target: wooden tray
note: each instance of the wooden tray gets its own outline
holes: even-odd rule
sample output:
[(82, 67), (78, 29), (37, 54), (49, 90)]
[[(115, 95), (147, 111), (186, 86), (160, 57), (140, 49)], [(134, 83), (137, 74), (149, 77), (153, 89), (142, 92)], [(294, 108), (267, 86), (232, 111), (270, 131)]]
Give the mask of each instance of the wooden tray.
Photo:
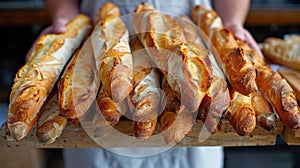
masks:
[[(200, 137), (200, 132), (206, 132), (201, 130), (203, 125), (202, 121), (197, 120), (194, 124), (193, 128), (191, 133), (185, 137), (182, 141), (174, 146), (266, 146), (275, 145), (277, 136), (282, 133), (284, 128), (282, 122), (277, 122), (276, 127), (274, 131), (267, 131), (259, 126), (257, 126), (253, 133), (247, 136), (239, 136), (232, 127), (226, 119), (223, 123), (221, 131), (209, 136), (206, 138), (202, 133)], [(0, 139), (0, 148), (7, 147), (23, 147), (46, 148), (95, 148), (102, 147), (89, 137), (85, 130), (80, 126), (76, 127), (72, 126), (67, 126), (61, 136), (54, 143), (50, 144), (45, 144), (38, 142), (36, 136), (32, 133), (22, 140), (18, 142), (13, 141), (9, 142), (6, 141), (5, 137), (2, 136)], [(138, 143), (130, 143), (125, 139), (117, 135), (113, 135), (106, 140), (106, 142), (112, 142), (107, 144), (103, 147), (157, 147), (162, 145), (163, 139), (160, 137), (154, 137), (150, 140), (137, 140)], [(132, 135), (132, 122), (128, 120), (123, 120), (117, 125), (117, 130), (128, 135)], [(135, 139), (137, 139), (131, 136), (127, 136)]]
[(283, 133), (281, 135), (282, 139), (286, 142), (287, 145), (300, 145), (300, 130), (297, 130), (295, 131), (291, 129), (285, 127), (283, 130)]
[[(222, 130), (212, 135), (206, 136), (201, 135), (203, 123), (198, 119), (194, 124), (192, 132), (188, 135), (180, 142), (175, 146), (266, 146), (275, 145), (277, 136), (280, 135), (287, 145), (300, 145), (300, 130), (296, 131), (286, 128), (284, 126), (282, 122), (277, 122), (276, 129), (272, 132), (265, 130), (259, 126), (257, 126), (253, 133), (247, 136), (239, 136), (226, 119), (223, 123)], [(162, 137), (151, 137), (151, 140), (139, 141), (135, 141), (138, 143), (128, 143), (128, 140), (116, 135), (107, 137), (109, 138), (103, 140), (110, 143), (105, 143), (104, 146), (95, 142), (81, 126), (76, 127), (69, 125), (65, 129), (62, 135), (52, 144), (45, 144), (38, 142), (38, 141), (34, 133), (32, 133), (22, 140), (18, 142), (7, 142), (4, 136), (0, 136), (0, 148), (7, 147), (24, 147), (47, 148), (70, 148), (105, 147), (154, 147), (161, 146), (164, 141)], [(291, 85), (295, 91), (299, 102), (300, 96), (300, 90), (299, 86), (300, 80), (300, 72), (294, 70), (281, 68), (279, 72)], [(118, 131), (123, 133), (134, 139), (132, 135), (132, 122), (128, 120), (122, 120), (116, 127)], [(86, 123), (84, 124), (88, 125), (91, 123)]]

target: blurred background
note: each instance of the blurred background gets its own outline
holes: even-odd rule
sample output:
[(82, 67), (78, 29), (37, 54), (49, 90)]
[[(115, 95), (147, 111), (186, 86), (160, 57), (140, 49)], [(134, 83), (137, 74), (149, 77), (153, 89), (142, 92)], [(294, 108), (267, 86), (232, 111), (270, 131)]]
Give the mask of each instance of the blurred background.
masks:
[[(25, 62), (25, 55), (38, 35), (41, 30), (50, 24), (50, 20), (45, 12), (44, 7), (43, 0), (0, 0), (0, 49), (1, 53), (0, 60), (0, 124), (4, 123), (8, 104), (10, 88), (12, 86), (14, 75)], [(300, 0), (252, 0), (251, 7), (245, 26), (252, 34), (258, 43), (262, 43), (266, 37), (282, 37), (287, 34), (300, 34)], [(225, 167), (230, 168), (241, 167), (245, 168), (250, 167), (268, 167), (279, 168), (283, 167), (287, 168), (300, 167), (300, 159), (296, 158), (300, 155), (300, 149), (296, 146), (288, 146), (278, 137), (276, 146), (258, 147), (228, 147), (224, 148), (225, 152)], [(0, 159), (1, 167), (44, 167), (49, 168), (54, 167), (58, 168), (63, 166), (63, 157), (61, 153), (61, 149), (23, 149), (0, 149)]]

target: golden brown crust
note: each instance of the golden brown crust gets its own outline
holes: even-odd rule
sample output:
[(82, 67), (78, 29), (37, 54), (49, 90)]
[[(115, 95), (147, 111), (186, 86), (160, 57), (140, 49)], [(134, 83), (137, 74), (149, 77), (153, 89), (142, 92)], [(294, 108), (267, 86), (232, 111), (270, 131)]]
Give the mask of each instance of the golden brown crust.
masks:
[(157, 110), (160, 103), (160, 98), (161, 96), (159, 91), (160, 85), (160, 73), (157, 69), (153, 67), (144, 48), (140, 42), (137, 37), (131, 39), (130, 44), (132, 51), (133, 60), (134, 76), (133, 75), (134, 83), (134, 87), (129, 97), (129, 106), (133, 115), (133, 127), (134, 135), (139, 138), (144, 139), (150, 137), (153, 133), (155, 129), (157, 120)]
[(271, 104), (275, 110), (275, 111), (286, 126), (292, 129), (299, 129), (300, 127), (300, 123), (299, 119), (300, 114), (299, 111), (299, 107), (293, 90), (287, 82), (287, 81), (280, 76), (279, 73), (275, 72), (270, 68), (266, 66), (261, 66), (261, 67), (257, 69), (257, 77), (256, 81), (259, 88), (262, 93), (267, 99)]
[(173, 91), (168, 83), (165, 78), (163, 78), (161, 87), (165, 95), (165, 99), (164, 99), (162, 104), (165, 105), (164, 110), (165, 111), (175, 112), (177, 114), (181, 113), (183, 108), (183, 105), (182, 107), (181, 103), (177, 97), (175, 92)]
[(28, 63), (22, 67), (16, 75), (14, 85), (13, 85), (10, 97), (10, 103), (7, 118), (9, 130), (15, 139), (20, 140), (28, 134), (37, 120), (40, 109), (54, 85), (57, 81), (62, 70), (76, 48), (78, 48), (83, 40), (88, 34), (91, 27), (91, 21), (86, 15), (79, 15), (67, 24), (67, 30), (65, 33), (56, 35), (53, 34), (49, 35), (44, 35), (40, 37), (31, 55)]
[(198, 109), (202, 100), (211, 84), (212, 70), (210, 62), (208, 58), (208, 51), (204, 48), (198, 48), (192, 43), (183, 44), (178, 45), (181, 55), (182, 61), (182, 68), (184, 79), (183, 81), (178, 81), (181, 88), (181, 95), (186, 96), (183, 98), (181, 98), (183, 104), (192, 111), (194, 111)]
[[(97, 61), (98, 68), (102, 62), (105, 57), (105, 54), (115, 46), (116, 44), (121, 42), (124, 43), (123, 41), (128, 39), (128, 35), (127, 30), (125, 26), (120, 17), (119, 12), (115, 12), (119, 10), (119, 8), (115, 6), (110, 6), (114, 8), (110, 8), (112, 11), (117, 13), (108, 15), (107, 18), (104, 18), (97, 23), (95, 24), (94, 29), (92, 33), (91, 38), (92, 41), (94, 54)], [(98, 15), (100, 15), (99, 13), (110, 12), (106, 10), (108, 9), (100, 8), (99, 12)]]
[(157, 122), (157, 118), (153, 119), (143, 120), (138, 119), (134, 119), (133, 124), (134, 136), (138, 138), (139, 139), (146, 139), (150, 137), (154, 133), (156, 126)]
[(245, 56), (249, 58), (256, 68), (257, 67), (258, 67), (262, 65), (265, 65), (265, 61), (264, 57), (259, 56), (258, 53), (245, 42), (239, 39), (235, 39), (239, 47), (243, 48), (245, 55)]
[(106, 55), (100, 67), (100, 77), (102, 84), (103, 91), (108, 93), (111, 98), (116, 102), (120, 102), (124, 100), (129, 94), (131, 91), (133, 87), (132, 78), (133, 75), (132, 58), (128, 44), (126, 46), (128, 51), (126, 52), (118, 52), (117, 46), (114, 47), (113, 50), (107, 52)]
[(199, 27), (202, 31), (202, 37), (204, 40), (210, 47), (218, 63), (222, 69), (226, 76), (230, 84), (239, 92), (245, 95), (247, 95), (254, 91), (257, 91), (257, 87), (255, 83), (255, 79), (256, 77), (254, 65), (252, 63), (249, 58), (245, 57), (245, 51), (241, 48), (239, 48), (236, 42), (232, 33), (228, 30), (223, 27), (222, 22), (220, 18), (214, 10), (207, 9), (203, 6), (196, 6), (192, 8), (192, 17), (194, 21)]
[(96, 26), (97, 24), (105, 19), (110, 18), (110, 17), (115, 18), (120, 17), (120, 11), (118, 7), (112, 3), (110, 2), (106, 2), (99, 10), (96, 15), (94, 19), (94, 22)]
[(251, 101), (251, 97), (245, 96), (236, 91), (232, 88), (230, 88), (231, 102), (230, 106), (227, 110), (227, 117), (230, 123), (239, 135), (244, 136), (244, 135), (248, 135), (255, 129), (256, 125), (256, 118), (255, 113), (252, 107)]
[(49, 144), (54, 142), (61, 134), (66, 125), (67, 121), (66, 117), (59, 116), (60, 112), (59, 113), (58, 102), (58, 94), (56, 88), (48, 97), (45, 103), (42, 108), (41, 107), (40, 114), (41, 114), (38, 120), (37, 126), (36, 135), (40, 142)]
[(118, 11), (118, 7), (114, 5), (110, 6), (110, 10), (104, 9), (106, 5), (104, 5), (99, 11), (101, 14), (101, 20), (99, 21), (100, 27), (94, 30), (92, 36), (92, 43), (94, 47), (97, 65), (99, 69), (99, 73), (102, 84), (103, 91), (106, 92), (111, 99), (116, 102), (122, 102), (128, 95), (132, 89), (133, 86), (132, 81), (133, 70), (132, 65), (132, 57), (130, 49), (127, 29), (125, 25), (119, 17), (119, 13), (111, 14), (114, 12)]
[[(221, 128), (221, 119), (225, 113), (230, 103), (230, 97), (225, 77), (223, 73), (218, 66), (215, 60), (213, 55), (209, 54), (206, 59), (210, 60), (212, 74), (211, 84), (207, 91), (205, 96), (203, 99), (199, 108), (198, 114), (200, 118), (204, 123), (207, 129), (212, 133), (214, 133)], [(201, 34), (200, 29), (189, 20), (189, 18), (185, 16), (180, 16), (177, 20), (184, 33), (185, 39), (187, 41), (193, 42), (200, 50), (205, 50), (202, 41), (200, 34)], [(203, 8), (205, 10), (203, 6), (199, 6), (199, 8)], [(211, 23), (207, 23), (209, 26), (213, 21)], [(204, 23), (200, 24), (203, 25)]]
[(149, 59), (148, 56), (143, 46), (137, 37), (133, 37), (130, 41), (130, 45), (132, 53), (133, 59), (133, 67), (134, 74), (133, 79), (134, 83), (134, 87), (147, 75), (150, 73), (153, 68), (154, 67), (150, 61), (150, 57)]
[(246, 56), (250, 57), (254, 64), (256, 68), (257, 74), (256, 82), (259, 89), (261, 93), (267, 100), (271, 105), (280, 118), (286, 126), (292, 129), (299, 129), (300, 125), (299, 111), (299, 107), (293, 90), (286, 80), (281, 77), (280, 74), (272, 70), (265, 62), (263, 58), (259, 57), (255, 50), (250, 47), (241, 41), (238, 41), (239, 45), (244, 48), (247, 52)]
[(62, 133), (65, 126), (66, 126), (67, 120), (65, 117), (57, 116), (56, 117), (50, 120), (49, 120), (39, 127), (39, 128), (36, 133), (38, 138), (40, 142), (49, 144), (54, 142), (61, 134)]
[(300, 56), (299, 58), (300, 52), (300, 36), (294, 35), (283, 40), (283, 39), (272, 37), (266, 38), (262, 46), (262, 51), (266, 57), (267, 58), (273, 62), (277, 64), (287, 66), (295, 69), (300, 70)]
[(213, 28), (223, 28), (223, 24), (221, 19), (214, 10), (210, 9), (208, 9), (204, 6), (203, 5), (193, 6), (191, 13), (192, 13), (192, 18), (194, 22), (200, 29), (200, 33), (202, 37), (202, 38), (206, 43), (210, 41), (210, 33)]
[(126, 111), (127, 110), (119, 111), (118, 106), (107, 94), (106, 92), (103, 92), (101, 90), (97, 98), (97, 101), (100, 111), (104, 117), (111, 126), (115, 126), (119, 121), (120, 118)]
[(220, 18), (217, 13), (213, 10), (210, 10), (206, 8), (202, 5), (199, 5), (192, 8), (192, 17), (194, 21), (200, 28), (206, 36), (209, 36), (210, 30), (214, 27), (219, 27), (219, 28), (223, 27), (222, 22)]
[(247, 95), (254, 91), (258, 91), (255, 81), (256, 75), (255, 68), (253, 64), (250, 59), (246, 56), (244, 48), (239, 47), (234, 38), (233, 34), (229, 30), (225, 29), (213, 29), (211, 36), (212, 45), (213, 45), (215, 52), (214, 54), (219, 64), (222, 68), (229, 82), (236, 90), (242, 94)]
[(81, 30), (88, 27), (88, 31), (86, 33), (85, 37), (89, 34), (93, 23), (92, 22), (90, 18), (86, 15), (82, 14), (79, 14), (66, 25), (66, 27), (67, 31), (62, 35), (65, 36), (67, 38), (73, 38), (77, 36), (80, 30)]
[(188, 112), (183, 112), (179, 114), (177, 114), (172, 111), (164, 111), (160, 118), (160, 125), (162, 129), (163, 136), (166, 144), (168, 145), (180, 142), (191, 130), (193, 125), (193, 122), (192, 113)]
[[(139, 12), (144, 10), (140, 6), (137, 11), (139, 17), (134, 16), (133, 22), (136, 29), (139, 34), (139, 37), (143, 44), (146, 48), (152, 60), (155, 64), (162, 72), (173, 90), (177, 93), (177, 97), (182, 100), (182, 103), (193, 112), (197, 110), (210, 84), (211, 71), (208, 58), (207, 57), (208, 52), (203, 47), (203, 50), (198, 48), (190, 42), (184, 43), (184, 34), (177, 21), (168, 15), (161, 14), (157, 12)], [(151, 8), (151, 11), (156, 11)], [(182, 94), (184, 97), (181, 98)]]
[[(270, 131), (275, 129), (275, 125), (277, 120), (277, 116), (275, 112), (273, 110), (270, 103), (264, 97), (261, 92), (258, 91), (250, 93), (252, 106), (256, 114), (257, 121), (258, 125), (259, 125), (263, 128)], [(245, 51), (245, 55), (250, 58), (251, 62), (252, 61), (256, 68), (258, 68), (265, 65), (265, 61), (263, 57), (259, 56), (258, 53), (242, 40), (236, 39), (238, 45), (244, 49)]]
[(94, 30), (92, 36), (92, 41), (94, 52), (96, 59), (96, 65), (99, 69), (99, 75), (102, 83), (101, 90), (97, 97), (97, 101), (101, 115), (100, 119), (97, 119), (95, 123), (98, 125), (96, 130), (97, 134), (105, 133), (110, 126), (114, 126), (118, 123), (120, 118), (126, 111), (127, 107), (123, 107), (124, 102), (127, 102), (127, 98), (133, 87), (133, 72), (132, 57), (129, 44), (128, 32), (126, 27), (122, 20), (119, 17), (120, 13), (118, 7), (110, 3), (106, 3), (99, 11), (99, 21)]
[(176, 20), (181, 28), (182, 28), (185, 39), (185, 42), (191, 42), (195, 44), (195, 46), (202, 48), (205, 48), (203, 43), (202, 42), (201, 36), (200, 34), (200, 30), (192, 21), (189, 17), (190, 16), (184, 15), (180, 15), (180, 16), (176, 18)]
[(146, 12), (153, 12), (156, 10), (151, 6), (147, 3), (143, 2), (141, 4), (137, 6), (137, 7), (134, 11), (135, 13)]
[(249, 96), (251, 96), (251, 100), (252, 106), (255, 112), (257, 120), (258, 125), (259, 125), (269, 131), (273, 131), (275, 128), (277, 117), (268, 101), (266, 100), (260, 92), (254, 92)]
[(168, 145), (180, 142), (185, 136), (187, 134), (191, 131), (193, 124), (193, 122), (192, 113), (183, 106), (182, 107), (181, 103), (170, 87), (166, 80), (167, 79), (163, 79), (162, 86), (162, 88), (166, 96), (165, 105), (165, 106), (164, 110), (159, 119), (160, 126), (162, 131), (165, 142)]
[(82, 116), (87, 112), (92, 103), (96, 98), (100, 82), (96, 75), (97, 75), (97, 70), (90, 40), (90, 38), (88, 38), (80, 50), (76, 54), (69, 63), (66, 68), (58, 84), (59, 92), (59, 107), (61, 115), (73, 120)]
[(119, 122), (120, 118), (125, 114), (128, 108), (127, 104), (127, 100), (126, 98), (123, 102), (117, 103), (111, 99), (108, 95), (109, 94), (105, 92), (104, 93), (102, 89), (101, 90), (97, 97), (97, 103), (99, 107), (97, 110), (98, 110), (98, 114), (94, 116), (94, 127), (95, 131), (94, 132), (95, 136), (102, 136), (106, 134), (111, 128), (116, 126)]
[(207, 92), (207, 93), (204, 98), (200, 105), (198, 114), (199, 118), (203, 121), (206, 127), (209, 132), (214, 133), (221, 129), (221, 120), (226, 113), (226, 111), (230, 104), (230, 97), (229, 92), (226, 81), (223, 79), (216, 76), (214, 76), (210, 87)]

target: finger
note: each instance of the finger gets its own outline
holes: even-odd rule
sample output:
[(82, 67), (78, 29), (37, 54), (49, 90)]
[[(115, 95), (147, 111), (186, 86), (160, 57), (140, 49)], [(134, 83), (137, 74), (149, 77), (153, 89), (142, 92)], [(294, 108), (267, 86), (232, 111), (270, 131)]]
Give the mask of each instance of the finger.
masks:
[(49, 26), (43, 30), (39, 35), (38, 37), (42, 36), (43, 35), (52, 33), (52, 31), (53, 27), (51, 26)]
[(64, 33), (66, 30), (66, 25), (68, 22), (68, 20), (66, 19), (59, 19), (53, 23), (53, 33)]
[(244, 31), (236, 30), (238, 31), (233, 32), (235, 37), (243, 41), (247, 40), (246, 39)]
[(251, 47), (255, 50), (256, 50), (259, 56), (263, 57), (263, 55), (260, 48), (257, 43), (249, 32), (247, 31), (245, 35), (246, 35), (246, 39), (245, 40), (249, 45)]
[(245, 29), (241, 26), (235, 25), (235, 24), (233, 25), (229, 25), (225, 28), (227, 28), (232, 31), (235, 37), (243, 41), (245, 41)]

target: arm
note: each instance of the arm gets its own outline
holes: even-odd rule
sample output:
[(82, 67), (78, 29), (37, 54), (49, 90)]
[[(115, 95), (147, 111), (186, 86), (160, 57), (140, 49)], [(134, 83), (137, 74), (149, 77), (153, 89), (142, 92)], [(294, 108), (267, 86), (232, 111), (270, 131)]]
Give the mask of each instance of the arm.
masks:
[(224, 27), (228, 28), (229, 29), (234, 33), (235, 37), (240, 39), (246, 42), (253, 48), (262, 56), (261, 50), (256, 42), (253, 38), (251, 34), (243, 27), (245, 21), (249, 10), (250, 4), (250, 0), (213, 0), (213, 4), (215, 9), (222, 19), (223, 21)]
[[(45, 0), (45, 6), (49, 16), (52, 20), (52, 24), (46, 28), (41, 32), (39, 36), (46, 34), (53, 33), (64, 33), (66, 30), (66, 24), (74, 17), (78, 14), (79, 14), (79, 6), (80, 0)], [(35, 41), (27, 53), (26, 58), (26, 62), (28, 61), (31, 53), (37, 41)]]
[(69, 21), (79, 13), (79, 6), (80, 0), (45, 0), (45, 6), (52, 21), (52, 29), (53, 33), (63, 33), (65, 30), (65, 26), (68, 22)]
[(221, 17), (225, 26), (233, 24), (236, 25), (243, 25), (244, 23), (249, 10), (250, 4), (250, 0), (213, 0), (214, 7), (215, 9)]

